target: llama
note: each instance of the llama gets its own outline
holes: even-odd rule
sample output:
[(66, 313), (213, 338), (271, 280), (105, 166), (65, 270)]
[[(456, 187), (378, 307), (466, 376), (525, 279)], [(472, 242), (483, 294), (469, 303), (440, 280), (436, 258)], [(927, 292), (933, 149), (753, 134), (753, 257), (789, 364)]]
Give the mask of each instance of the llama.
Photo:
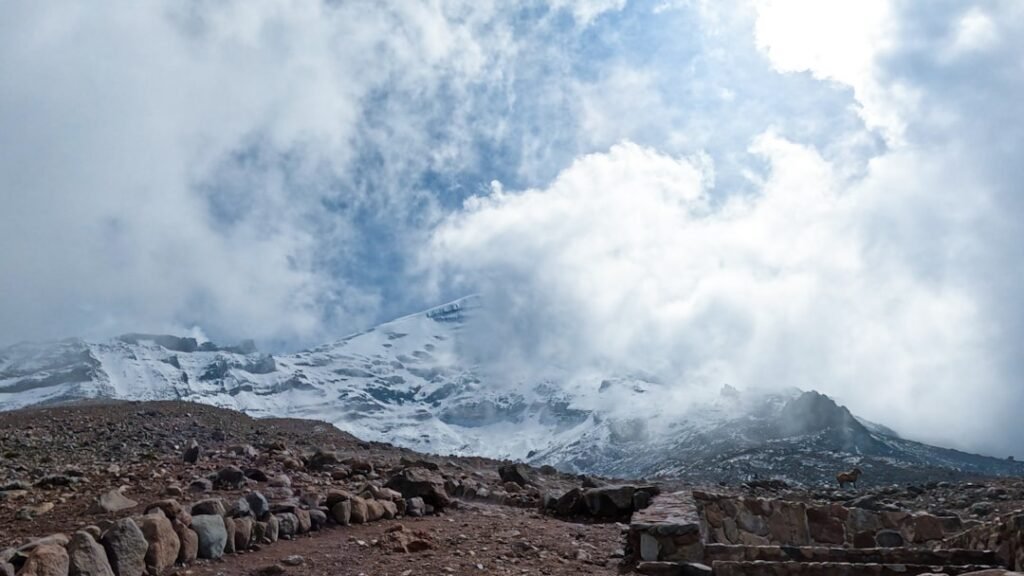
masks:
[(857, 481), (863, 472), (857, 466), (850, 471), (846, 472), (841, 472), (836, 475), (836, 479), (839, 484), (841, 489), (844, 488), (844, 484), (851, 483), (856, 488)]

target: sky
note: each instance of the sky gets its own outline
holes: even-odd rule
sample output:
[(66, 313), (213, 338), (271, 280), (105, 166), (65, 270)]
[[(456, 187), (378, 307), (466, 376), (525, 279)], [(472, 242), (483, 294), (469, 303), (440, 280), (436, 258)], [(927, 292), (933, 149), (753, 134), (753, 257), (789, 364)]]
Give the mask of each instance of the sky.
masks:
[(117, 1), (101, 12), (71, 1), (0, 3), (0, 344), (74, 336), (101, 338), (132, 331), (195, 334), (222, 342), (254, 337), (263, 349), (285, 351), (326, 342), (386, 320), (472, 293), (483, 296), (496, 354), (543, 366), (652, 373), (679, 393), (735, 386), (814, 388), (913, 438), (1000, 455), (1023, 455), (1024, 367), (1024, 204), (1024, 5), (1016, 1), (759, 0), (413, 0), (390, 3), (359, 0)]

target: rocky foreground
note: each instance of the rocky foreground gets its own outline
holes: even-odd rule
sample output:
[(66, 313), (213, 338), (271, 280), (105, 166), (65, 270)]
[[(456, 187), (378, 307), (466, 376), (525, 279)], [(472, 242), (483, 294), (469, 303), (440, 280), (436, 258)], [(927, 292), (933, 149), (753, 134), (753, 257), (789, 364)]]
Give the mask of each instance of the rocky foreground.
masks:
[(1012, 478), (879, 486), (865, 476), (859, 489), (791, 489), (781, 482), (759, 481), (732, 488), (613, 482), (483, 459), (426, 456), (385, 444), (364, 442), (321, 422), (284, 419), (254, 419), (234, 411), (183, 402), (107, 403), (28, 409), (0, 414), (0, 576), (185, 574), (212, 575), (340, 574), (391, 575), (438, 574), (795, 574), (967, 574), (976, 569), (1013, 567), (1024, 561), (1024, 483)]

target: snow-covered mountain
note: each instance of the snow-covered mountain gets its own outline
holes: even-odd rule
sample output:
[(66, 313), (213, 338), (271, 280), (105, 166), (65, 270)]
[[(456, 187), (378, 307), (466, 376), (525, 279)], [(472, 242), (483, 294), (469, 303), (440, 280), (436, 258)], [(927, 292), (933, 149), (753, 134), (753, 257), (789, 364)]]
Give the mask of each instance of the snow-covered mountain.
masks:
[(823, 395), (795, 390), (767, 393), (740, 392), (728, 386), (714, 396), (677, 402), (657, 379), (644, 375), (568, 375), (553, 369), (512, 374), (504, 367), (474, 359), (474, 320), (480, 300), (471, 297), (387, 323), (328, 345), (293, 354), (273, 356), (258, 352), (251, 342), (229, 348), (173, 336), (130, 334), (102, 343), (73, 340), (42, 344), (21, 344), (0, 350), (0, 410), (92, 398), (140, 400), (181, 399), (237, 409), (256, 416), (284, 416), (325, 420), (364, 439), (385, 441), (423, 451), (522, 459), (576, 471), (625, 476), (683, 477), (710, 481), (781, 477), (800, 482), (824, 482), (839, 469), (855, 465), (874, 471), (876, 478), (899, 480), (941, 475), (1024, 473), (1021, 463), (965, 454), (904, 440), (885, 427), (861, 421)]

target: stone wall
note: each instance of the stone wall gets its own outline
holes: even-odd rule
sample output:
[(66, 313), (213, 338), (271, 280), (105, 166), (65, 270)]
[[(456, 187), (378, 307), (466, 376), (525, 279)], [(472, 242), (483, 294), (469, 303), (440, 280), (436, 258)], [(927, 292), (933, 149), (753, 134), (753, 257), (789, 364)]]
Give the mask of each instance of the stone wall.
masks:
[(1001, 562), (1010, 569), (1020, 571), (1024, 570), (1024, 511), (1020, 510), (1001, 516), (992, 521), (979, 525), (947, 538), (944, 544), (948, 547), (962, 548), (972, 550), (991, 550), (995, 551)]
[(694, 500), (689, 492), (679, 492), (668, 494), (663, 494), (654, 499), (648, 508), (634, 512), (626, 538), (626, 554), (635, 562), (699, 562), (703, 560), (704, 552), (700, 525)]
[(433, 513), (451, 503), (440, 478), (424, 470), (405, 469), (383, 487), (370, 483), (358, 494), (339, 489), (281, 502), (269, 501), (262, 493), (254, 491), (239, 496), (207, 498), (188, 505), (171, 498), (154, 502), (145, 507), (145, 513), (124, 517), (116, 521), (104, 520), (66, 534), (55, 534), (31, 541), (19, 547), (0, 550), (0, 576), (62, 576), (88, 574), (128, 576), (161, 575), (177, 565), (189, 565), (197, 559), (213, 559), (321, 529), (329, 524), (344, 525), (365, 523), (405, 516), (420, 516)]
[(940, 517), (924, 513), (912, 513), (900, 511), (880, 511), (845, 507), (838, 504), (808, 504), (803, 502), (719, 495), (697, 491), (693, 493), (702, 530), (706, 543), (753, 545), (836, 546), (863, 548), (909, 546), (933, 547), (941, 543), (943, 539), (962, 530), (959, 517)]

